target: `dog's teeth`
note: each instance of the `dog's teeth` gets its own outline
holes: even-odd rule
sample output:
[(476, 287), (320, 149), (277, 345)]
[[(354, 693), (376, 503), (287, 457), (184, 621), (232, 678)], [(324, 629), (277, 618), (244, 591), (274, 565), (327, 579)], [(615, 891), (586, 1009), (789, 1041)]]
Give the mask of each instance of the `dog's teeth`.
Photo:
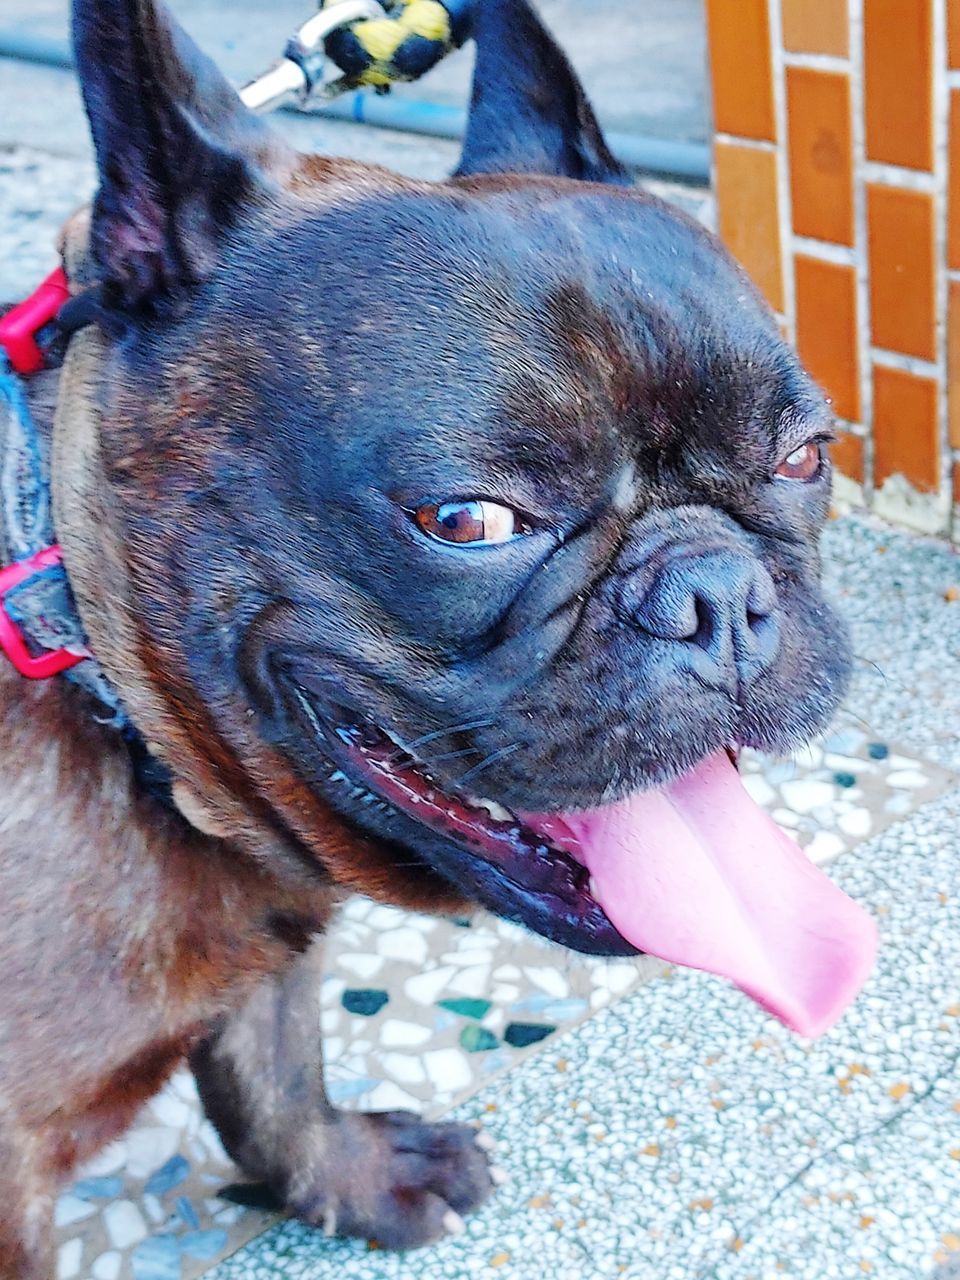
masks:
[(396, 746), (402, 751), (408, 752), (408, 748), (405, 742), (383, 725), (377, 726), (383, 734)]
[(588, 892), (596, 901), (598, 898), (598, 888), (594, 877), (590, 876), (588, 882)]
[(444, 1215), (442, 1221), (443, 1226), (447, 1233), (451, 1235), (461, 1235), (465, 1229), (465, 1223), (462, 1217), (451, 1208)]
[(496, 821), (507, 823), (514, 821), (514, 815), (502, 805), (495, 801), (479, 797), (470, 797), (470, 803), (475, 807), (485, 810)]

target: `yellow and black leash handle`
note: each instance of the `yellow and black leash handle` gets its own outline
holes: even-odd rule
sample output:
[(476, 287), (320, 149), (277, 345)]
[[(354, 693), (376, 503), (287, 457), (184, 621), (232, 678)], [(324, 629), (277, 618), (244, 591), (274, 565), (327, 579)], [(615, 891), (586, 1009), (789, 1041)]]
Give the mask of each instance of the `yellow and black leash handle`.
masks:
[[(395, 83), (417, 80), (452, 50), (459, 48), (471, 34), (472, 0), (321, 0), (320, 9), (289, 38), (282, 59), (239, 91), (243, 102), (254, 111), (267, 112), (292, 103), (304, 109), (314, 100), (331, 99), (347, 91), (370, 85), (383, 94)], [(342, 74), (334, 80), (327, 77), (327, 63), (332, 63)]]
[[(459, 48), (470, 35), (472, 0), (387, 0), (382, 17), (362, 19), (338, 28), (326, 37), (325, 50), (328, 58), (338, 66), (343, 74), (336, 86), (343, 91), (370, 85), (384, 93), (395, 83), (414, 81), (423, 75), (452, 50)], [(343, 0), (324, 0), (321, 9), (334, 11)]]

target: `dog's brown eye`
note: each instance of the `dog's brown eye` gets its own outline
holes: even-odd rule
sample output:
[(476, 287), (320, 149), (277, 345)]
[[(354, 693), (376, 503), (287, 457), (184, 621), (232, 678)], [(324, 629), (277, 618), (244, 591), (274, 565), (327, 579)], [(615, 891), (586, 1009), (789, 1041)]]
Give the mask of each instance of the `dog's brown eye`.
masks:
[(464, 545), (488, 545), (504, 543), (525, 530), (517, 514), (509, 508), (486, 500), (463, 500), (421, 506), (414, 513), (415, 522), (423, 532), (442, 541)]
[(818, 477), (823, 463), (823, 445), (817, 441), (809, 441), (788, 455), (776, 470), (776, 476), (782, 479), (808, 481)]

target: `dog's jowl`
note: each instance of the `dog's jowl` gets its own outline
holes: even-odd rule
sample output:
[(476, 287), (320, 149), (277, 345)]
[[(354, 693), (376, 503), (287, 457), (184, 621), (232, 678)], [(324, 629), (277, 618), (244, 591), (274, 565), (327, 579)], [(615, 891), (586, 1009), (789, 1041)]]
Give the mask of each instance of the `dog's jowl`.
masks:
[(319, 936), (337, 899), (352, 891), (419, 909), (461, 912), (478, 903), (581, 952), (655, 955), (722, 973), (801, 1033), (823, 1031), (854, 996), (873, 958), (871, 924), (749, 801), (735, 770), (740, 745), (784, 752), (818, 732), (837, 705), (849, 666), (843, 629), (819, 593), (817, 539), (828, 506), (830, 413), (742, 272), (703, 229), (632, 186), (606, 147), (572, 69), (522, 0), (483, 0), (476, 13), (477, 70), (461, 170), (439, 185), (291, 151), (259, 122), (154, 0), (75, 0), (75, 51), (99, 166), (98, 196), (64, 231), (68, 344), (63, 366), (23, 380), (33, 419), (11, 391), (0, 418), (4, 564), (59, 544), (3, 605), (31, 654), (60, 645), (82, 660), (50, 680), (29, 680), (0, 658), (0, 1269), (3, 1280), (50, 1280), (52, 1200), (80, 1162), (122, 1131), (137, 1108), (189, 1054), (206, 1107), (241, 1170), (319, 1228), (404, 1248), (436, 1238), (487, 1195), (492, 1179), (472, 1128), (336, 1112), (325, 1099), (318, 1050)]

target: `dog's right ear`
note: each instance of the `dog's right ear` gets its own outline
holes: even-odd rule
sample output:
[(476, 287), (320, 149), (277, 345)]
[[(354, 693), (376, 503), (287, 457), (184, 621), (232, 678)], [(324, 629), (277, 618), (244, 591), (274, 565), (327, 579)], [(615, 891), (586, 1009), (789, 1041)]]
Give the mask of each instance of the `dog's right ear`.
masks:
[(472, 94), (462, 156), (455, 176), (498, 173), (522, 173), (550, 175), (630, 186), (630, 176), (609, 150), (577, 74), (527, 0), (473, 0), (473, 21), (476, 55)]
[(100, 183), (93, 207), (90, 248), (106, 309), (131, 315), (175, 310), (186, 291), (204, 279), (216, 261), (221, 241), (245, 204), (270, 188), (295, 166), (296, 156), (259, 120), (242, 105), (236, 92), (185, 34), (159, 0), (73, 0), (73, 32), (77, 67), (95, 146)]

